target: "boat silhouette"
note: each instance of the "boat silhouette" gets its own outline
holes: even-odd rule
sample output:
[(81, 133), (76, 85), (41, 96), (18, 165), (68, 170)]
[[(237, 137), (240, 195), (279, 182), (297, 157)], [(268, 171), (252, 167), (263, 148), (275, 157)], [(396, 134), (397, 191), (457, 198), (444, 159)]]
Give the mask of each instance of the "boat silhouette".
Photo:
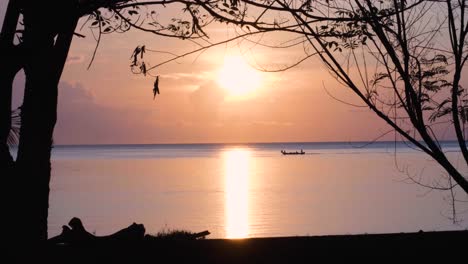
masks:
[(299, 151), (291, 152), (286, 152), (285, 150), (281, 150), (281, 153), (284, 155), (303, 155), (306, 153), (301, 149), (300, 153)]

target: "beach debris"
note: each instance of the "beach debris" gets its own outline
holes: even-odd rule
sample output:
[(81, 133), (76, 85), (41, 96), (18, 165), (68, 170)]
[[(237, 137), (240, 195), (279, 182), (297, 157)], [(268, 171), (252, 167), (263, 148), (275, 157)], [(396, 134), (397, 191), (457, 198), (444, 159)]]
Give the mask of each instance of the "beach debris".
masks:
[(62, 228), (62, 232), (60, 235), (53, 237), (48, 240), (48, 243), (53, 244), (72, 244), (76, 245), (81, 244), (112, 243), (125, 243), (129, 242), (142, 241), (145, 235), (145, 229), (143, 225), (134, 223), (128, 227), (118, 231), (110, 235), (104, 236), (96, 236), (87, 231), (84, 227), (82, 222), (79, 218), (75, 217), (70, 220), (67, 227), (65, 224)]
[(203, 231), (198, 233), (195, 233), (193, 236), (194, 239), (205, 239), (205, 237), (211, 234), (208, 230)]
[[(95, 245), (135, 243), (135, 242), (159, 240), (161, 238), (145, 234), (145, 228), (143, 224), (138, 224), (134, 223), (127, 227), (107, 236), (97, 236), (87, 231), (79, 218), (75, 217), (69, 221), (68, 226), (64, 225), (62, 228), (62, 233), (59, 235), (48, 239), (48, 243), (56, 245), (58, 244), (73, 245)], [(162, 239), (185, 240), (194, 240), (203, 239), (211, 233), (207, 230), (196, 233), (184, 232), (184, 236), (177, 235), (178, 232), (171, 232), (162, 237)]]

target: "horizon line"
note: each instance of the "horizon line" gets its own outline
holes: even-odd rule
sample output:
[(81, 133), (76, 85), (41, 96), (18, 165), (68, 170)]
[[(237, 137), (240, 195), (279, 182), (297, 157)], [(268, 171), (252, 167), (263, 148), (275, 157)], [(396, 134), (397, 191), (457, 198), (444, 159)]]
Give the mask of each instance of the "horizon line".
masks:
[[(118, 145), (122, 146), (149, 145), (243, 145), (266, 144), (307, 144), (314, 143), (312, 144), (329, 143), (364, 143), (368, 144), (381, 143), (399, 143), (412, 144), (411, 142), (407, 141), (381, 140), (383, 141), (284, 141), (262, 142), (201, 142), (179, 143), (106, 143), (88, 144), (90, 143), (82, 144), (54, 144), (53, 147), (72, 146), (114, 146)], [(447, 143), (450, 142), (459, 142), (455, 139), (450, 140), (442, 140), (438, 142), (442, 142)], [(424, 141), (420, 141), (418, 142), (424, 143)]]

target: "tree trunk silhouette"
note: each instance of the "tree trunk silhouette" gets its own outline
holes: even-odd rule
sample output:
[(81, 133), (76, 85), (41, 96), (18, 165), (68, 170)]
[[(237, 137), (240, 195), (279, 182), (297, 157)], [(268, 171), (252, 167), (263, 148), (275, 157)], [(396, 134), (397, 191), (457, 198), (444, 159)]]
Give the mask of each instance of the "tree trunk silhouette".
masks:
[[(0, 37), (1, 60), (0, 66), (0, 172), (3, 177), (4, 187), (16, 190), (13, 196), (7, 196), (6, 192), (2, 192), (2, 204), (7, 216), (2, 219), (4, 226), (8, 226), (4, 239), (10, 243), (20, 242), (24, 245), (33, 245), (45, 242), (47, 238), (47, 224), (51, 171), (51, 164), (50, 159), (53, 140), (53, 132), (57, 117), (57, 103), (58, 85), (66, 60), (76, 26), (80, 16), (97, 9), (102, 6), (108, 6), (120, 2), (125, 2), (129, 0), (99, 1), (53, 0), (46, 3), (39, 1), (29, 1), (9, 0)], [(7, 142), (11, 127), (12, 84), (16, 73), (23, 68), (25, 72), (26, 80), (23, 102), (21, 109), (21, 120), (20, 139), (16, 161), (11, 156)], [(20, 12), (23, 16), (24, 29), (22, 42), (18, 45), (13, 45)]]
[(23, 7), (24, 29), (22, 48), (25, 56), (24, 69), (26, 76), (24, 99), (21, 111), (21, 119), (20, 140), (15, 167), (16, 186), (20, 189), (17, 207), (21, 212), (15, 216), (17, 223), (22, 228), (14, 229), (23, 233), (18, 237), (26, 237), (30, 238), (28, 242), (32, 245), (46, 241), (47, 237), (47, 221), (49, 201), (49, 186), (51, 171), (50, 157), (51, 153), (53, 132), (57, 117), (57, 99), (58, 85), (66, 59), (78, 18), (70, 2), (58, 4), (54, 1), (53, 5), (55, 9), (59, 5), (62, 15), (57, 15), (52, 7), (43, 3), (31, 3)]

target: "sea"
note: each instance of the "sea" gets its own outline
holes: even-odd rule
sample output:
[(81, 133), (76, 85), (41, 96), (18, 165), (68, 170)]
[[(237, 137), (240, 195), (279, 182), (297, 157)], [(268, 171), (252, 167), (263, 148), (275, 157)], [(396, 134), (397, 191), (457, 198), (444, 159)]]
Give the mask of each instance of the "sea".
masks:
[[(98, 236), (111, 234), (134, 223), (144, 224), (147, 235), (176, 230), (185, 230), (193, 232), (210, 231), (208, 238), (233, 238), (390, 233), (468, 229), (468, 196), (460, 189), (454, 188), (457, 213), (453, 222), (451, 192), (432, 190), (418, 184), (445, 186), (449, 183), (445, 172), (430, 157), (404, 142), (330, 142), (324, 143), (296, 142), (292, 143), (213, 144), (99, 145), (54, 145), (52, 156), (52, 171), (48, 228), (50, 237), (58, 235), (71, 218), (79, 217), (88, 231)], [(443, 147), (449, 157), (466, 176), (468, 171), (455, 142), (443, 142)], [(305, 155), (282, 155), (281, 150), (289, 152), (304, 151)]]

